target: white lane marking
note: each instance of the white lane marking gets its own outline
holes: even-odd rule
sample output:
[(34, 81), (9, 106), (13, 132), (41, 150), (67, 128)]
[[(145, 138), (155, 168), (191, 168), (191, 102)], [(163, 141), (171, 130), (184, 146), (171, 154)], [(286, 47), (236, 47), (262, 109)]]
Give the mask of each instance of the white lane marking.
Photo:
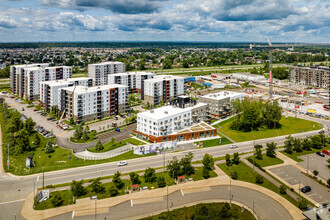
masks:
[(18, 199), (20, 200), (16, 200), (5, 202), (0, 203), (0, 205), (12, 203), (23, 201), (25, 201), (25, 199)]
[(133, 200), (131, 200), (131, 207), (133, 207)]
[(74, 217), (74, 210), (72, 213), (72, 220)]
[(184, 196), (184, 193), (181, 188), (180, 192), (181, 191), (182, 196)]
[(292, 179), (292, 177), (287, 177), (289, 178), (282, 178), (285, 180)]
[(280, 175), (286, 172), (279, 172), (274, 174)]
[(307, 196), (314, 196), (318, 194), (316, 193), (312, 193), (314, 194), (310, 194)]
[(39, 174), (37, 177), (37, 183), (39, 180)]

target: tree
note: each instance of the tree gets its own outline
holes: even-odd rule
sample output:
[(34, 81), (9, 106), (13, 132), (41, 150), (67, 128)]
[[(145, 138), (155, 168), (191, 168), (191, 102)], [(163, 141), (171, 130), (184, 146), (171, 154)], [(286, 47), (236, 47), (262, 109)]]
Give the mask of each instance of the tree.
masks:
[(208, 179), (210, 177), (209, 170), (210, 169), (207, 169), (204, 165), (202, 172), (203, 177), (206, 179)]
[(224, 203), (221, 209), (220, 213), (221, 217), (225, 218), (229, 218), (231, 215), (230, 208), (231, 210), (230, 204), (226, 202), (227, 203)]
[(255, 150), (254, 154), (256, 159), (262, 160), (262, 153), (261, 148), (262, 150), (262, 145), (256, 145), (254, 146)]
[(172, 61), (171, 60), (166, 58), (163, 62), (163, 69), (170, 69), (172, 66)]
[(45, 147), (45, 152), (48, 153), (53, 153), (54, 151), (53, 147), (53, 143), (51, 142), (47, 142), (46, 146)]
[(322, 147), (322, 141), (320, 136), (319, 135), (315, 135), (311, 137), (312, 145), (313, 148), (317, 149), (321, 149)]
[(182, 65), (183, 68), (189, 68), (189, 64), (187, 60), (183, 60)]
[(141, 182), (139, 178), (139, 174), (135, 172), (131, 172), (129, 175), (130, 177), (130, 181), (131, 179), (132, 184), (140, 184)]
[(84, 187), (83, 186), (83, 180), (79, 181), (77, 181), (73, 180), (71, 184), (71, 190), (74, 196), (79, 197), (86, 194), (86, 191)]
[(41, 143), (41, 140), (38, 133), (37, 132), (34, 136), (34, 141), (33, 142), (36, 147), (39, 147)]
[(159, 188), (162, 188), (166, 186), (165, 178), (162, 176), (161, 176), (157, 178), (157, 184)]
[(149, 167), (145, 170), (144, 177), (146, 183), (151, 183), (155, 182), (157, 178), (155, 174), (155, 169)]
[(109, 192), (111, 197), (117, 196), (119, 193), (118, 189), (113, 185), (111, 185), (109, 189)]
[(238, 165), (239, 163), (239, 159), (240, 159), (238, 151), (237, 153), (236, 151), (233, 155), (232, 164)]
[(227, 166), (231, 166), (232, 164), (230, 157), (230, 155), (228, 154), (226, 154), (226, 164)]
[(275, 158), (276, 156), (276, 150), (275, 152), (277, 144), (273, 142), (270, 143), (266, 143), (266, 155), (269, 157)]
[(191, 161), (193, 157), (193, 153), (191, 152), (188, 153), (188, 154), (183, 157), (180, 161), (180, 165), (182, 166), (182, 173), (187, 175), (189, 176), (195, 173), (193, 166), (191, 165)]
[(77, 126), (73, 135), (74, 139), (79, 140), (80, 140), (83, 134), (83, 128), (81, 123), (79, 126)]
[(15, 148), (14, 155), (20, 154), (26, 151), (32, 150), (29, 142), (29, 136), (28, 132), (24, 129), (22, 129), (16, 133), (15, 138)]
[(300, 198), (300, 200), (298, 204), (298, 207), (302, 210), (306, 210), (308, 206), (308, 201), (304, 198)]
[(264, 180), (262, 175), (258, 174), (256, 174), (255, 178), (255, 182), (258, 184), (263, 184)]
[(202, 163), (205, 168), (209, 170), (211, 170), (212, 169), (214, 165), (214, 161), (213, 156), (206, 153), (203, 158)]
[(90, 186), (91, 186), (93, 192), (98, 193), (104, 192), (105, 188), (102, 184), (101, 186), (101, 178), (95, 178), (97, 179), (93, 179), (93, 180)]
[(310, 151), (312, 147), (312, 143), (311, 140), (307, 139), (309, 138), (304, 138), (302, 142), (302, 149), (308, 151)]
[(168, 171), (170, 176), (174, 178), (176, 178), (181, 175), (182, 171), (181, 172), (181, 167), (177, 158), (178, 157), (173, 157), (173, 159), (169, 161), (167, 167), (167, 171)]
[(104, 148), (100, 140), (101, 139), (99, 139), (96, 144), (95, 146), (95, 150), (98, 151), (100, 151), (104, 149)]
[(284, 143), (285, 152), (289, 154), (292, 154), (293, 152), (293, 137), (290, 135), (285, 138), (287, 139)]
[(34, 130), (35, 129), (33, 129), (36, 124), (32, 119), (31, 117), (29, 118), (25, 121), (24, 127), (26, 131), (27, 131), (30, 136)]
[(112, 181), (117, 189), (122, 189), (125, 185), (125, 184), (121, 178), (120, 179), (121, 174), (118, 170), (114, 175), (113, 179), (112, 180)]
[(84, 130), (81, 138), (82, 140), (87, 141), (89, 138), (88, 133), (85, 129), (85, 132)]
[(286, 189), (285, 185), (281, 184), (279, 190), (280, 194), (283, 194), (281, 195), (286, 194)]
[(232, 173), (231, 171), (231, 178), (236, 180), (237, 178), (238, 180), (238, 175), (237, 171), (233, 171)]
[(315, 170), (313, 171), (314, 177), (315, 179), (319, 173), (317, 170)]
[(298, 138), (294, 138), (293, 141), (293, 150), (297, 152), (302, 152), (302, 147), (301, 140)]
[(55, 191), (54, 193), (53, 191), (53, 194), (51, 198), (51, 203), (52, 203), (54, 207), (58, 207), (62, 205), (64, 201), (64, 200), (59, 192)]

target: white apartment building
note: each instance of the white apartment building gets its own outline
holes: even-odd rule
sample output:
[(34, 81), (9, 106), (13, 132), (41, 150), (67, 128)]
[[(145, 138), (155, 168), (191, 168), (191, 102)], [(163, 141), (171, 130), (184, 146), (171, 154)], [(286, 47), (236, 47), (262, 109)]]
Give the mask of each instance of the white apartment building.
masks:
[(122, 62), (102, 62), (104, 63), (90, 64), (88, 66), (88, 74), (89, 78), (92, 78), (95, 86), (106, 85), (108, 84), (108, 75), (113, 74), (126, 72), (126, 68), (124, 63)]
[(115, 84), (111, 85), (107, 85), (92, 87), (88, 87), (80, 86), (63, 88), (59, 90), (59, 109), (65, 113), (66, 118), (73, 118), (76, 123), (84, 122), (99, 119), (113, 115), (117, 115), (121, 113), (125, 113), (129, 110), (128, 103), (128, 87), (123, 85)]
[(208, 104), (209, 108), (209, 114), (208, 116), (212, 118), (218, 118), (222, 116), (227, 115), (231, 113), (231, 101), (237, 99), (243, 99), (244, 95), (246, 94), (242, 93), (227, 91), (221, 91), (221, 92), (209, 94), (203, 96), (199, 98), (199, 101)]
[(131, 93), (141, 93), (142, 89), (144, 85), (144, 81), (147, 79), (149, 79), (153, 78), (156, 74), (157, 73), (149, 72), (129, 72), (125, 73), (121, 73), (113, 74), (108, 75), (108, 83), (111, 84), (118, 84), (125, 85), (129, 87)]
[(208, 137), (216, 135), (216, 129), (204, 123), (202, 123), (206, 125), (202, 125), (202, 130), (194, 129), (190, 130), (189, 127), (196, 123), (201, 121), (194, 119), (203, 118), (202, 113), (206, 114), (207, 109), (208, 105), (204, 103), (198, 103), (195, 105), (188, 105), (188, 107), (182, 108), (175, 106), (165, 106), (151, 110), (143, 112), (137, 114), (137, 128), (135, 131), (139, 136), (149, 140), (149, 141), (154, 142), (172, 141), (175, 140), (179, 141), (186, 140), (198, 139), (202, 136), (201, 132), (203, 132), (203, 136)]
[(10, 66), (10, 88), (11, 92), (20, 96), (21, 97), (23, 97), (24, 91), (25, 70), (26, 68), (37, 67), (47, 67), (50, 65), (46, 63), (36, 63), (34, 64), (16, 65), (14, 65)]
[(233, 73), (231, 76), (232, 79), (236, 79), (244, 81), (245, 79), (246, 81), (259, 82), (267, 79), (262, 75), (254, 74), (243, 72), (241, 73)]
[(56, 107), (58, 106), (59, 90), (59, 89), (69, 87), (78, 86), (82, 86), (91, 87), (92, 85), (92, 80), (91, 78), (83, 77), (79, 77), (77, 78), (71, 78), (60, 80), (50, 81), (40, 82), (40, 105), (45, 108), (47, 109), (51, 108)]
[(153, 105), (159, 105), (161, 101), (166, 102), (168, 102), (173, 99), (177, 98), (177, 96), (185, 94), (184, 93), (184, 79), (183, 77), (168, 75), (158, 75), (160, 76), (156, 76), (152, 79), (150, 79), (144, 80), (144, 87), (142, 88), (141, 95), (142, 100), (146, 102), (148, 102)]
[(33, 67), (25, 68), (24, 85), (23, 97), (28, 100), (32, 100), (39, 99), (40, 92), (40, 88), (39, 84), (40, 82), (56, 80), (63, 79), (72, 78), (72, 67), (64, 66), (58, 66), (56, 67)]

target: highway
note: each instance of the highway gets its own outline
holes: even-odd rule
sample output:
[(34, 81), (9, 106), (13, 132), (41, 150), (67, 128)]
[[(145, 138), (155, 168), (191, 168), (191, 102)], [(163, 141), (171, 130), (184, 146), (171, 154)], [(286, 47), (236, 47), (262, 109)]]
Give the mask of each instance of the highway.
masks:
[[(116, 171), (120, 171), (122, 173), (128, 173), (132, 171), (144, 170), (148, 167), (152, 167), (155, 168), (164, 166), (164, 160), (166, 165), (167, 161), (171, 159), (175, 156), (181, 158), (190, 151), (183, 151), (163, 155), (159, 155), (135, 159), (128, 160), (128, 165), (123, 167), (117, 167), (117, 163), (115, 162), (63, 170), (50, 172), (45, 173), (45, 185), (52, 185), (69, 182), (73, 180), (88, 179), (103, 176), (113, 175)], [(6, 212), (10, 216), (14, 216), (14, 211), (6, 209), (8, 206), (16, 202), (22, 205), (22, 201), (29, 193), (33, 192), (34, 187), (38, 188), (42, 187), (42, 174), (37, 174), (26, 176), (8, 176), (2, 172), (0, 175), (0, 213)], [(215, 157), (218, 157), (237, 152), (241, 153), (253, 151), (253, 141), (243, 142), (237, 143), (238, 148), (234, 149), (230, 149), (230, 145), (223, 145), (215, 147), (206, 148), (191, 150), (189, 150), (195, 154), (193, 160), (201, 160), (205, 153), (211, 154)], [(256, 144), (263, 144), (274, 141), (280, 146), (283, 145), (286, 136), (280, 136), (264, 139), (260, 139), (255, 141)], [(330, 122), (322, 119), (306, 117), (307, 116), (297, 116), (299, 117), (309, 119), (326, 125), (326, 133), (328, 133), (328, 128), (327, 126)], [(318, 131), (310, 131), (308, 132), (293, 134), (292, 137), (304, 137), (311, 135), (318, 134)], [(13, 210), (17, 210), (14, 207)], [(0, 219), (2, 219), (1, 214)]]

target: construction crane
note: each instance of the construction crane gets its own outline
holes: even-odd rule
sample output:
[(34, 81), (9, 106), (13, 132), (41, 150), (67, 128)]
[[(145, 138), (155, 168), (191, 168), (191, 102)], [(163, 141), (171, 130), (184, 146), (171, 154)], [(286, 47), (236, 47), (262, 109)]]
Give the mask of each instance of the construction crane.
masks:
[(330, 43), (296, 43), (290, 44), (286, 43), (280, 44), (272, 44), (269, 38), (268, 39), (268, 45), (266, 44), (262, 45), (250, 44), (250, 49), (253, 49), (253, 47), (269, 47), (269, 98), (272, 99), (273, 90), (272, 89), (273, 80), (272, 79), (272, 48), (277, 47), (291, 47), (310, 46), (330, 46)]

